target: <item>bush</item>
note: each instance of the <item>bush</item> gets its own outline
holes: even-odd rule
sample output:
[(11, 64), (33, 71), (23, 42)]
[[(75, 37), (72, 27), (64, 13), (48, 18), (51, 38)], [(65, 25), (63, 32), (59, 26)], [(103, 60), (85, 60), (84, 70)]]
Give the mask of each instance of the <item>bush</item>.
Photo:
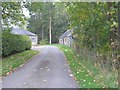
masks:
[(30, 49), (31, 47), (31, 41), (29, 37), (27, 36), (19, 35), (15, 35), (8, 32), (2, 32), (2, 56), (4, 56), (4, 57), (9, 55), (12, 54), (26, 50)]
[(40, 45), (50, 44), (49, 43), (47, 39), (42, 40), (40, 41)]

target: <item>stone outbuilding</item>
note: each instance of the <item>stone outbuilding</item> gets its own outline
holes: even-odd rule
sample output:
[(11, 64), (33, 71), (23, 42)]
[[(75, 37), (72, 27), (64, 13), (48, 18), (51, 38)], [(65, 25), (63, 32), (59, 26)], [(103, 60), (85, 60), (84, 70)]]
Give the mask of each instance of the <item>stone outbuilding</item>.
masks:
[(59, 44), (69, 45), (67, 46), (71, 47), (72, 45), (73, 40), (72, 35), (72, 30), (67, 30), (63, 35), (59, 37)]

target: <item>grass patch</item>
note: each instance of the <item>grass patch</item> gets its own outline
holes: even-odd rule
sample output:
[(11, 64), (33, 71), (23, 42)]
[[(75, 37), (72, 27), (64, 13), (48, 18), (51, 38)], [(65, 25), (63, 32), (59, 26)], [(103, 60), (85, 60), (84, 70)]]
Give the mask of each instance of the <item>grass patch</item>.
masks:
[(0, 72), (1, 70), (0, 75), (0, 76), (4, 76), (9, 74), (15, 70), (17, 68), (21, 66), (27, 61), (39, 52), (32, 50), (26, 50), (28, 51), (24, 51), (20, 53), (17, 53), (13, 55), (11, 55), (7, 57), (2, 59), (2, 61), (0, 61), (0, 65), (3, 65), (1, 66), (0, 67)]
[(96, 66), (92, 64), (94, 63), (90, 62), (93, 61), (88, 59), (87, 60), (85, 59), (81, 56), (76, 54), (75, 50), (74, 50), (71, 48), (67, 46), (63, 45), (53, 45), (56, 46), (62, 50), (66, 56), (67, 59), (73, 74), (74, 74), (75, 80), (77, 81), (81, 88), (118, 88), (118, 81), (117, 79), (118, 75), (117, 71), (108, 72), (103, 70), (100, 70), (102, 69)]

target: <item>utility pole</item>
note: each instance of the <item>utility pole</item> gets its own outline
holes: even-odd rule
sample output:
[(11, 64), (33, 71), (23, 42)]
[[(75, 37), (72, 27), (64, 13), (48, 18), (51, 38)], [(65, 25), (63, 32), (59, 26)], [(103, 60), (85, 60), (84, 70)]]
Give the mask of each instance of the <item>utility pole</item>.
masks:
[(50, 15), (50, 19), (49, 28), (49, 44), (51, 44), (51, 20), (52, 22), (51, 17)]
[(51, 44), (51, 43), (52, 39), (51, 41), (52, 37), (51, 38), (52, 32), (51, 34), (52, 30), (51, 29), (52, 25), (51, 27), (52, 17), (52, 4), (50, 4), (49, 11), (50, 9), (49, 13), (50, 17), (49, 15), (49, 21), (50, 19), (49, 24), (49, 44)]

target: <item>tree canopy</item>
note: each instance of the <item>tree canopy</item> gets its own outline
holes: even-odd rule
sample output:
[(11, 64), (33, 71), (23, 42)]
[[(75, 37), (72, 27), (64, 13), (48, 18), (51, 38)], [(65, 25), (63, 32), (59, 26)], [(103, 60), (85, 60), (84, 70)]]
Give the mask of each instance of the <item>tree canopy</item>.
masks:
[(25, 24), (25, 19), (26, 21), (25, 14), (24, 16), (22, 8), (24, 7), (24, 3), (20, 2), (2, 2), (1, 4), (2, 18), (2, 24), (6, 26), (16, 25), (21, 26)]

